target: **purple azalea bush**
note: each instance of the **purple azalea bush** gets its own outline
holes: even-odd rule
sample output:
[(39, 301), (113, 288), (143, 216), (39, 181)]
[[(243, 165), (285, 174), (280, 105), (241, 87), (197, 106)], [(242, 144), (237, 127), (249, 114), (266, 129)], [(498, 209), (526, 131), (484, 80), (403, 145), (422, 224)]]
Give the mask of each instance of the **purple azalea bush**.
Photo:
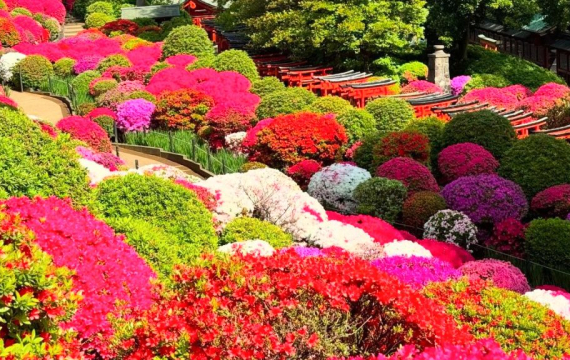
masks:
[(462, 76), (457, 76), (452, 79), (451, 80), (451, 90), (453, 95), (458, 95), (462, 93), (465, 86), (471, 79), (471, 76), (465, 75), (460, 75)]
[(442, 261), (436, 258), (430, 258), (414, 256), (409, 257), (403, 256), (394, 256), (375, 260), (371, 263), (381, 270), (394, 276), (403, 282), (415, 289), (419, 289), (431, 282), (443, 282), (452, 279), (456, 279), (461, 276), (461, 272), (455, 269), (447, 262)]
[(470, 176), (462, 177), (445, 186), (441, 193), (450, 209), (459, 211), (465, 214), (476, 224), (495, 224), (509, 218), (520, 220), (528, 213), (528, 204), (525, 195), (520, 186), (513, 182), (505, 179), (493, 174), (483, 174), (485, 175)]
[(124, 131), (140, 131), (150, 128), (151, 118), (155, 110), (155, 104), (145, 99), (131, 99), (133, 100), (128, 100), (118, 105), (117, 110), (117, 126)]
[(459, 268), (461, 274), (473, 280), (481, 279), (484, 280), (491, 280), (498, 287), (517, 292), (523, 294), (530, 291), (530, 287), (524, 274), (519, 269), (508, 262), (492, 259), (467, 262)]
[(96, 69), (99, 63), (103, 58), (104, 57), (98, 56), (87, 56), (80, 58), (74, 65), (73, 69), (76, 74), (80, 74), (87, 71)]
[(298, 256), (305, 258), (303, 257), (308, 257), (323, 256), (324, 254), (319, 248), (311, 247), (295, 246), (290, 248), (282, 249), (282, 251), (286, 251), (289, 249), (293, 249)]

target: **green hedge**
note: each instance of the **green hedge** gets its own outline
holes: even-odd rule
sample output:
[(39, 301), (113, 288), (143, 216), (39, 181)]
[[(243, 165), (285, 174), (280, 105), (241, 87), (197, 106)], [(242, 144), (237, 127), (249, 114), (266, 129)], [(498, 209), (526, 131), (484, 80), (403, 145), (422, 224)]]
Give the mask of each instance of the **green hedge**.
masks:
[(365, 109), (375, 118), (377, 130), (384, 132), (399, 131), (406, 127), (410, 121), (412, 121), (415, 117), (415, 113), (413, 108), (406, 100), (395, 98), (380, 98), (367, 103)]
[(257, 116), (260, 120), (263, 119), (285, 114), (289, 114), (303, 110), (317, 99), (316, 95), (307, 89), (295, 87), (296, 88), (287, 88), (284, 90), (274, 92), (267, 95), (262, 100), (256, 111)]
[(218, 71), (234, 71), (243, 75), (251, 81), (259, 80), (259, 74), (256, 65), (246, 52), (242, 50), (227, 50), (219, 54), (214, 60), (213, 67)]
[(272, 246), (277, 249), (290, 246), (292, 243), (292, 236), (286, 233), (279, 227), (268, 222), (253, 218), (241, 217), (233, 220), (225, 227), (220, 239), (220, 245), (249, 240), (262, 240), (267, 242)]

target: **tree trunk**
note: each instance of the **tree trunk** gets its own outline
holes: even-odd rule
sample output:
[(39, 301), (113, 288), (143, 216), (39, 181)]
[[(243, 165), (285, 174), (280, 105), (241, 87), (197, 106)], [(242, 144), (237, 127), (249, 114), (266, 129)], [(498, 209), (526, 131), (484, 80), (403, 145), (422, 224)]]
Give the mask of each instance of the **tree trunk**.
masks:
[(465, 31), (463, 32), (462, 37), (460, 40), (459, 48), (459, 52), (461, 60), (462, 61), (468, 60), (467, 59), (467, 53), (469, 41), (469, 32), (470, 30), (469, 25), (470, 27), (469, 22), (467, 22)]

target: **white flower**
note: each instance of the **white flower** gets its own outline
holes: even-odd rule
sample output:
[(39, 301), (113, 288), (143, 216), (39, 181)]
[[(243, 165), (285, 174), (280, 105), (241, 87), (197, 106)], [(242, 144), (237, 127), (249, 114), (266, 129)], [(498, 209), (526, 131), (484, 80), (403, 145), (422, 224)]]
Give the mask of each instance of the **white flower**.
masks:
[(5, 82), (9, 82), (12, 78), (13, 75), (12, 70), (22, 59), (26, 58), (26, 55), (18, 52), (12, 52), (4, 54), (0, 58), (0, 78)]
[(226, 148), (230, 151), (237, 154), (242, 154), (242, 143), (247, 133), (244, 131), (240, 132), (234, 133), (225, 136), (225, 140)]
[(334, 247), (338, 247), (357, 256), (362, 256), (375, 250), (379, 250), (381, 246), (375, 243), (372, 237), (362, 230), (351, 225), (341, 223), (341, 222), (332, 220), (334, 221), (326, 221), (321, 223), (317, 230), (308, 241), (312, 244), (323, 248)]
[(423, 238), (428, 239), (434, 239), (454, 244), (464, 248), (470, 251), (470, 247), (477, 242), (477, 229), (468, 216), (459, 211), (447, 210), (441, 210), (428, 219), (424, 226), (424, 231)]
[(342, 211), (353, 212), (356, 210), (357, 204), (352, 195), (355, 188), (361, 183), (371, 178), (370, 174), (367, 170), (348, 164), (334, 164), (320, 170), (312, 176), (308, 188), (308, 193), (320, 201), (325, 206), (332, 206), (335, 210)]
[(258, 256), (271, 256), (276, 250), (268, 243), (264, 241), (255, 239), (257, 240), (249, 240), (240, 242), (232, 243), (226, 245), (220, 246), (217, 250), (221, 252), (233, 255), (238, 253), (243, 255), (252, 254)]
[(101, 165), (93, 161), (82, 158), (78, 160), (81, 165), (87, 170), (91, 185), (95, 185), (99, 183), (109, 176), (116, 175), (118, 172), (112, 172), (108, 169)]
[(570, 300), (564, 296), (560, 295), (553, 291), (547, 290), (537, 289), (530, 292), (527, 292), (524, 296), (547, 307), (553, 311), (557, 314), (563, 317), (567, 320), (570, 320)]
[(138, 170), (131, 170), (142, 175), (153, 175), (162, 178), (166, 179), (175, 180), (181, 179), (192, 183), (202, 180), (195, 176), (187, 174), (183, 171), (179, 169), (172, 166), (160, 164), (151, 164), (140, 167)]
[(402, 240), (400, 241), (396, 240), (386, 244), (384, 244), (383, 248), (384, 252), (383, 257), (404, 256), (408, 257), (415, 256), (421, 257), (432, 258), (431, 252), (420, 245), (414, 242), (407, 240)]

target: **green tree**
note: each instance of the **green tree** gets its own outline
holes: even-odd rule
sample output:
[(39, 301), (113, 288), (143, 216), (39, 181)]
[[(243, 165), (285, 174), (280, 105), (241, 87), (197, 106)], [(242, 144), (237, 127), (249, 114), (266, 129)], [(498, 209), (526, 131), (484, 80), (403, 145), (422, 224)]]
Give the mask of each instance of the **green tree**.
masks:
[[(426, 0), (250, 0), (233, 0), (223, 14), (224, 24), (245, 24), (249, 30), (253, 44), (259, 47), (276, 47), (304, 57), (317, 56), (335, 60), (358, 57), (368, 63), (380, 54), (395, 54), (410, 50), (417, 41), (423, 38), (423, 26), (427, 17)], [(229, 0), (218, 0), (221, 9)]]
[(552, 25), (557, 26), (562, 29), (566, 29), (570, 24), (570, 6), (568, 6), (568, 0), (537, 0), (542, 10), (542, 14), (546, 15), (546, 19), (548, 23)]

